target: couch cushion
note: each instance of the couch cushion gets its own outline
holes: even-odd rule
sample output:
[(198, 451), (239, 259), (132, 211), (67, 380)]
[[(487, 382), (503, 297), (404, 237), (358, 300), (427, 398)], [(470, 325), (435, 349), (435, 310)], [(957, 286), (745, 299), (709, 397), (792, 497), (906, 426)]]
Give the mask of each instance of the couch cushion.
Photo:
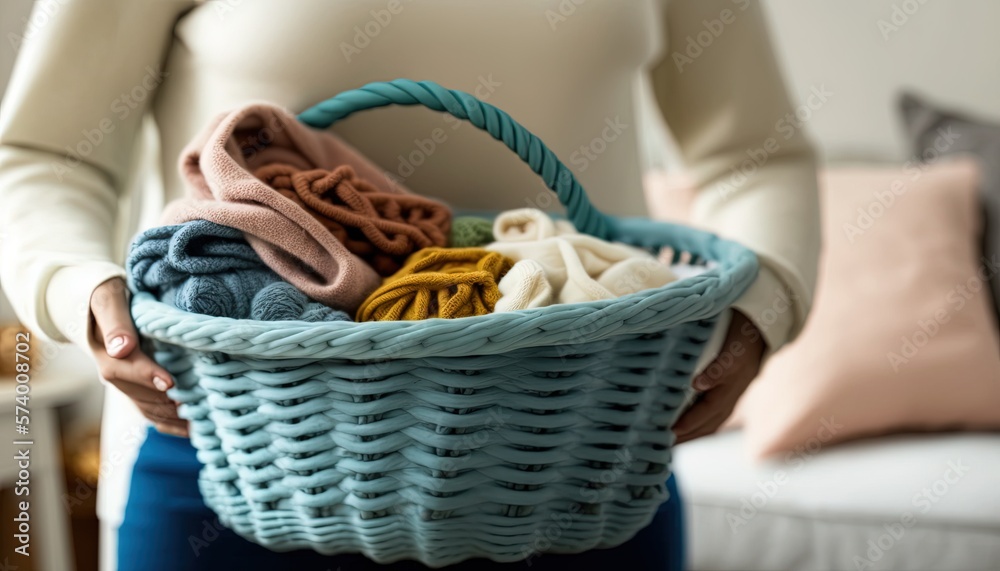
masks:
[[(996, 265), (1000, 256), (1000, 123), (991, 123), (935, 107), (912, 93), (905, 93), (900, 97), (899, 104), (914, 155), (928, 162), (934, 162), (942, 156), (969, 155), (976, 157), (981, 163), (983, 174), (980, 187), (985, 223), (983, 235), (983, 255)], [(1000, 323), (1000, 272), (994, 271), (991, 280), (995, 309)]]
[(767, 462), (751, 463), (743, 446), (743, 434), (737, 431), (718, 434), (676, 447), (674, 470), (687, 508), (689, 560), (692, 570), (888, 570), (899, 571), (918, 570), (983, 571), (1000, 565), (1000, 488), (996, 482), (1000, 469), (1000, 435), (979, 433), (896, 436), (858, 441), (826, 448), (820, 441)]
[[(992, 269), (982, 263), (979, 247), (980, 210), (977, 198), (978, 169), (973, 161), (960, 160), (919, 167), (830, 169), (822, 175), (823, 243), (815, 305), (801, 335), (770, 360), (737, 404), (737, 416), (742, 419), (749, 450), (757, 456), (781, 455), (818, 437), (826, 443), (895, 432), (955, 429), (1000, 430), (1000, 339), (994, 320), (986, 278)], [(841, 420), (836, 430), (823, 424), (830, 416)]]

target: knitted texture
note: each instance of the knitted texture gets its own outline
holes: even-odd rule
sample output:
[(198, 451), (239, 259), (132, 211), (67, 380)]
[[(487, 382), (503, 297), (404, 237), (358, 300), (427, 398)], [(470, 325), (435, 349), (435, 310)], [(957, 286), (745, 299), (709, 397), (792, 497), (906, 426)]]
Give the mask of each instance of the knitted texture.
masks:
[(511, 268), (512, 262), (504, 256), (476, 248), (426, 248), (412, 255), (403, 268), (391, 277), (362, 304), (357, 313), (357, 321), (382, 321), (419, 320), (438, 317), (446, 319), (491, 314), (500, 297), (498, 282)]
[[(677, 280), (669, 267), (644, 250), (619, 243), (611, 243), (592, 236), (579, 234), (570, 222), (553, 219), (538, 209), (519, 209), (501, 213), (494, 222), (494, 231), (497, 241), (485, 247), (489, 250), (499, 252), (518, 262), (532, 260), (538, 264), (510, 273), (503, 279), (514, 283), (501, 284), (501, 291), (536, 292), (517, 296), (511, 296), (499, 307), (498, 312), (537, 307), (547, 299), (552, 303), (576, 303), (611, 298), (634, 292), (663, 286)], [(544, 292), (549, 289), (553, 292), (548, 298)]]
[(494, 241), (492, 221), (484, 218), (469, 216), (461, 216), (453, 219), (452, 224), (449, 245), (454, 248), (477, 247), (481, 247)]
[(169, 203), (162, 219), (168, 225), (202, 218), (240, 230), (265, 264), (313, 300), (353, 313), (364, 299), (379, 286), (380, 277), (370, 266), (349, 251), (330, 231), (298, 204), (269, 186), (252, 173), (271, 163), (285, 164), (301, 170), (334, 169), (343, 165), (350, 165), (359, 178), (369, 181), (384, 193), (402, 193), (406, 190), (395, 186), (370, 162), (330, 133), (308, 129), (282, 108), (267, 104), (253, 104), (218, 117), (183, 151), (180, 167), (187, 188), (186, 197)]
[(136, 237), (126, 263), (130, 286), (135, 290), (149, 291), (182, 310), (216, 316), (235, 317), (248, 317), (251, 312), (251, 302), (255, 293), (279, 278), (262, 263), (239, 231), (206, 221), (193, 221), (186, 224), (152, 228)]
[[(132, 299), (137, 329), (159, 347), (153, 356), (174, 375), (178, 386), (169, 393), (191, 425), (191, 441), (205, 467), (198, 478), (202, 496), (224, 524), (248, 539), (279, 551), (310, 548), (325, 554), (362, 553), (381, 564), (410, 558), (436, 568), (476, 557), (512, 562), (537, 553), (570, 553), (619, 545), (645, 526), (666, 497), (662, 485), (669, 473), (673, 437), (669, 429), (680, 413), (692, 374), (719, 314), (742, 294), (757, 274), (756, 260), (750, 250), (699, 231), (645, 220), (617, 220), (618, 239), (648, 248), (664, 247), (714, 264), (696, 278), (612, 299), (459, 319), (360, 323), (238, 322), (181, 312), (141, 292)], [(562, 533), (551, 534), (553, 521), (566, 522)]]
[(552, 218), (541, 210), (532, 208), (522, 208), (503, 212), (494, 219), (492, 231), (496, 241), (511, 243), (512, 242), (531, 242), (559, 236), (578, 235), (578, 231), (572, 223), (566, 220)]
[(305, 295), (286, 282), (276, 281), (266, 286), (254, 295), (249, 318), (264, 321), (285, 321), (298, 320), (310, 322), (335, 321), (351, 321), (350, 316), (343, 312), (309, 300)]
[(301, 170), (291, 165), (275, 163), (260, 168), (253, 174), (303, 208), (319, 221), (351, 252), (367, 262), (379, 275), (390, 275), (398, 271), (410, 254), (422, 248), (446, 245), (451, 222), (451, 212), (444, 204), (418, 195), (398, 192), (384, 192), (373, 184), (358, 177), (350, 166), (341, 166), (331, 170), (318, 169)]
[(360, 553), (381, 564), (411, 559), (436, 568), (475, 558), (512, 563), (542, 553), (572, 553), (621, 545), (649, 523), (665, 496), (673, 439), (670, 428), (681, 411), (694, 369), (720, 313), (741, 296), (757, 274), (757, 259), (748, 249), (699, 230), (636, 218), (606, 217), (590, 204), (571, 171), (539, 140), (502, 111), (471, 96), (427, 82), (396, 80), (345, 92), (301, 114), (302, 120), (320, 129), (357, 111), (391, 104), (422, 105), (466, 119), (510, 147), (557, 195), (575, 226), (588, 234), (653, 251), (669, 251), (672, 264), (684, 259), (707, 268), (696, 277), (611, 299), (454, 319), (353, 323), (232, 321), (178, 311), (141, 292), (132, 299), (137, 329), (155, 345), (154, 357), (174, 375), (178, 385), (169, 393), (191, 426), (191, 440), (205, 466), (198, 478), (202, 496), (224, 524), (248, 539), (280, 551), (311, 548), (325, 554)]
[(551, 285), (546, 275), (545, 267), (535, 260), (525, 259), (515, 263), (511, 269), (500, 281), (498, 285), (501, 297), (495, 307), (495, 312), (501, 312), (544, 307), (553, 304), (554, 293)]
[(221, 317), (284, 320), (328, 321), (349, 319), (348, 315), (313, 302), (265, 266), (238, 230), (201, 220), (195, 220), (184, 224), (152, 228), (140, 234), (133, 242), (126, 264), (130, 287), (135, 291), (148, 291), (168, 303), (185, 311)]

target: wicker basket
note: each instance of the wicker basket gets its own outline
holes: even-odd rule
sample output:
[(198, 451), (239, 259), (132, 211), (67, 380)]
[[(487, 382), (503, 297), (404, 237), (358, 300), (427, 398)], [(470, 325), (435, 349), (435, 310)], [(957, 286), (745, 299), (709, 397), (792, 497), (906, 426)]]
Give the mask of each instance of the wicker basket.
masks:
[(259, 322), (185, 313), (144, 294), (135, 295), (132, 311), (141, 334), (153, 340), (157, 359), (177, 377), (172, 397), (182, 403), (181, 415), (191, 421), (191, 439), (204, 466), (199, 479), (204, 499), (226, 525), (251, 540), (279, 551), (308, 547), (326, 554), (359, 552), (380, 563), (412, 558), (435, 568), (479, 557), (505, 562), (521, 560), (538, 551), (567, 554), (622, 544), (647, 525), (665, 498), (674, 424), (695, 366), (717, 318), (749, 285), (757, 273), (757, 258), (747, 249), (699, 230), (641, 219), (617, 219), (596, 211), (569, 170), (540, 141), (503, 112), (468, 95), (427, 82), (396, 80), (345, 92), (300, 114), (301, 121), (321, 129), (357, 111), (388, 105), (422, 105), (470, 121), (515, 151), (555, 191), (577, 229), (604, 239), (620, 241), (708, 266), (705, 272), (661, 287), (607, 300), (450, 320), (352, 323)]

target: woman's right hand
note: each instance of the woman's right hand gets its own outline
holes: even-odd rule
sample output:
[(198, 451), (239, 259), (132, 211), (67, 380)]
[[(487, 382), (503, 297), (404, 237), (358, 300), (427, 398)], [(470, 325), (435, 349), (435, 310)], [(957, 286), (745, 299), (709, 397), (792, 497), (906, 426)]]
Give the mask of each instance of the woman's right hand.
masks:
[(177, 404), (168, 397), (165, 392), (174, 385), (170, 374), (142, 352), (139, 346), (139, 337), (132, 320), (129, 308), (129, 293), (122, 278), (114, 278), (103, 283), (96, 288), (91, 296), (90, 307), (93, 323), (90, 348), (96, 358), (101, 376), (131, 399), (146, 418), (150, 420), (159, 431), (178, 436), (188, 437), (188, 423), (177, 415)]

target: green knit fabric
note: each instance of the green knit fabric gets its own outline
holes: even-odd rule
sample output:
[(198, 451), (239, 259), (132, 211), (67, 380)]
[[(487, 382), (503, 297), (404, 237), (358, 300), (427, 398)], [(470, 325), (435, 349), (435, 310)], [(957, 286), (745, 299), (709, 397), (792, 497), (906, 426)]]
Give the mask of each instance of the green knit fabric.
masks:
[(473, 216), (462, 216), (453, 218), (450, 237), (450, 247), (455, 248), (459, 248), (480, 247), (495, 241), (492, 230), (493, 222), (487, 219)]

